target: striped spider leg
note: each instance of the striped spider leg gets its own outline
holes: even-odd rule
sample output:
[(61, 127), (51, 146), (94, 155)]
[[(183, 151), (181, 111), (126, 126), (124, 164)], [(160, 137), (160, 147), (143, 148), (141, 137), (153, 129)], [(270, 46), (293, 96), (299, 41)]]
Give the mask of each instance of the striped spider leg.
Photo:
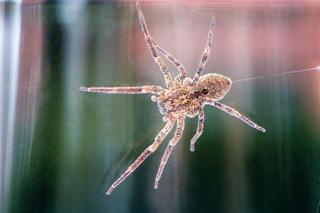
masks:
[(170, 73), (169, 73), (166, 65), (160, 57), (157, 52), (157, 48), (155, 46), (153, 39), (150, 34), (147, 26), (145, 20), (144, 15), (143, 15), (139, 1), (136, 2), (136, 7), (138, 12), (139, 20), (141, 27), (141, 29), (143, 33), (147, 44), (154, 60), (158, 65), (162, 72), (165, 79), (166, 85), (169, 89), (172, 85), (172, 77)]
[(136, 7), (138, 12), (139, 20), (143, 34), (144, 34), (146, 42), (153, 57), (155, 62), (159, 65), (160, 69), (161, 69), (165, 79), (167, 87), (170, 87), (172, 83), (172, 78), (170, 74), (167, 70), (167, 66), (165, 64), (159, 56), (157, 50), (167, 58), (172, 64), (176, 66), (180, 74), (178, 78), (181, 82), (186, 76), (186, 70), (183, 66), (175, 57), (165, 50), (158, 45), (157, 45), (155, 41), (151, 36), (148, 29), (139, 1), (136, 1)]
[(156, 151), (156, 150), (173, 127), (175, 120), (171, 118), (167, 120), (167, 122), (163, 129), (161, 130), (155, 138), (153, 143), (144, 150), (140, 155), (127, 169), (111, 186), (107, 191), (106, 195), (110, 195), (114, 188), (115, 188), (127, 178), (131, 173), (135, 171), (150, 154)]
[(237, 118), (249, 126), (258, 130), (262, 132), (266, 132), (266, 129), (258, 125), (254, 122), (250, 120), (250, 119), (243, 115), (239, 112), (233, 108), (222, 103), (217, 101), (210, 101), (206, 103), (210, 105), (211, 105), (223, 111), (232, 116)]
[(177, 77), (177, 78), (179, 81), (183, 81), (187, 76), (187, 74), (186, 70), (182, 64), (183, 63), (181, 63), (171, 54), (162, 48), (153, 41), (157, 49), (162, 54), (175, 66), (176, 66), (176, 67), (180, 73)]
[(114, 94), (160, 94), (161, 91), (165, 91), (164, 90), (162, 87), (153, 85), (144, 85), (146, 86), (132, 87), (79, 87), (80, 91), (85, 92), (97, 93)]
[(167, 162), (174, 147), (180, 140), (181, 139), (185, 124), (185, 120), (184, 115), (181, 115), (177, 120), (177, 125), (176, 130), (173, 137), (168, 144), (164, 153), (161, 159), (160, 166), (159, 166), (155, 181), (154, 185), (154, 189), (156, 189), (158, 188), (158, 184), (163, 172), (163, 170)]
[(210, 55), (210, 50), (212, 45), (214, 29), (215, 25), (215, 19), (216, 18), (212, 17), (209, 32), (208, 34), (206, 46), (201, 58), (200, 62), (198, 66), (198, 68), (193, 78), (193, 80), (192, 84), (194, 85), (198, 80), (201, 75), (208, 60)]
[(203, 108), (201, 108), (199, 109), (198, 118), (198, 124), (197, 128), (196, 133), (191, 140), (190, 145), (190, 151), (193, 152), (195, 151), (195, 144), (200, 136), (202, 135), (204, 126), (204, 115)]

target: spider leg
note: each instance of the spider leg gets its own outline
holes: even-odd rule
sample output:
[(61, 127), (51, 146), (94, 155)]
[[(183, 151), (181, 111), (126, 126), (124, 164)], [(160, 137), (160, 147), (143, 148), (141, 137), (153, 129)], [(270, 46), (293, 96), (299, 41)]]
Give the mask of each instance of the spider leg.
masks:
[(155, 190), (156, 189), (158, 188), (158, 184), (163, 172), (163, 170), (172, 151), (175, 145), (178, 143), (182, 136), (182, 133), (184, 129), (184, 123), (185, 125), (184, 117), (180, 117), (177, 121), (177, 125), (176, 130), (173, 137), (167, 146), (167, 147), (162, 157), (161, 161), (156, 177), (154, 185)]
[(157, 149), (162, 142), (163, 140), (166, 136), (171, 130), (175, 122), (176, 121), (172, 119), (168, 121), (164, 127), (158, 134), (155, 138), (154, 142), (143, 151), (140, 155), (127, 169), (111, 186), (108, 190), (106, 194), (109, 195), (110, 195), (113, 190), (114, 189), (121, 183), (132, 173), (138, 168), (147, 157)]
[(259, 126), (248, 118), (240, 113), (238, 111), (231, 107), (223, 104), (221, 102), (215, 101), (213, 102), (207, 103), (229, 114), (230, 115), (235, 117), (239, 119), (243, 122), (252, 127), (262, 132), (266, 132), (266, 128), (265, 130), (264, 128)]
[(204, 113), (202, 108), (200, 108), (198, 115), (198, 125), (196, 134), (195, 134), (191, 140), (190, 146), (190, 150), (191, 152), (195, 151), (195, 144), (198, 139), (202, 134), (203, 133), (204, 121)]
[(157, 50), (163, 55), (177, 68), (180, 73), (178, 77), (177, 75), (178, 80), (183, 81), (183, 80), (187, 75), (186, 69), (184, 67), (174, 56), (162, 48), (153, 40), (153, 42)]
[(143, 15), (139, 1), (136, 1), (136, 7), (138, 12), (139, 20), (141, 27), (142, 31), (144, 34), (145, 39), (150, 50), (154, 60), (159, 66), (162, 72), (165, 79), (166, 85), (168, 88), (172, 86), (172, 78), (170, 73), (169, 73), (166, 65), (160, 57), (157, 52), (155, 45), (151, 36), (148, 30), (145, 19)]
[(154, 94), (158, 94), (165, 89), (161, 88), (163, 87), (152, 85), (145, 85), (147, 86), (133, 87), (80, 87), (79, 90), (83, 92), (101, 93), (112, 94), (147, 94), (149, 93)]
[(203, 53), (199, 64), (196, 72), (193, 78), (193, 84), (198, 81), (198, 80), (201, 75), (208, 60), (210, 55), (210, 50), (212, 43), (213, 37), (213, 33), (215, 24), (215, 20), (214, 17), (212, 17), (209, 31), (207, 39), (207, 41), (205, 49)]

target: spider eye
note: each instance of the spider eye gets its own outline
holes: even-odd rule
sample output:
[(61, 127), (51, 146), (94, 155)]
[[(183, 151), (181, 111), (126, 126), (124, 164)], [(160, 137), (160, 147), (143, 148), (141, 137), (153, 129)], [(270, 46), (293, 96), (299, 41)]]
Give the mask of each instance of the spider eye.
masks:
[(205, 88), (206, 89), (202, 89), (201, 93), (206, 95), (207, 94), (209, 93), (209, 90)]

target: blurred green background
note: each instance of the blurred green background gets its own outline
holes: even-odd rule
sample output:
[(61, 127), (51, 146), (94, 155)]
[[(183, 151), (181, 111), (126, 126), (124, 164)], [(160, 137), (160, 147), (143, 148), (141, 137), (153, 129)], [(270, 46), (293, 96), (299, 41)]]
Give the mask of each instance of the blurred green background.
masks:
[[(165, 86), (160, 71), (149, 53), (139, 26), (134, 3), (108, 3), (78, 4), (74, 3), (64, 4), (53, 3), (18, 6), (8, 3), (1, 5), (1, 25), (4, 30), (2, 41), (2, 57), (3, 71), (1, 75), (1, 171), (1, 212), (204, 212), (254, 213), (285, 212), (317, 212), (320, 195), (320, 72), (306, 72), (234, 83), (229, 93), (222, 102), (233, 107), (268, 130), (265, 134), (261, 133), (224, 113), (209, 106), (205, 108), (205, 128), (194, 153), (189, 152), (189, 143), (197, 125), (197, 119), (187, 119), (183, 139), (176, 147), (164, 171), (158, 190), (153, 190), (153, 183), (165, 143), (132, 175), (109, 196), (105, 196), (106, 189), (152, 141), (164, 124), (155, 103), (151, 102), (149, 95), (106, 95), (82, 93), (77, 89), (81, 86), (134, 86), (152, 84)], [(235, 80), (313, 67), (320, 63), (320, 8), (306, 5), (271, 4), (239, 5), (224, 3), (206, 3), (143, 2), (142, 7), (152, 35), (160, 45), (179, 59), (192, 75), (197, 66), (205, 43), (211, 16), (216, 17), (216, 27), (212, 54), (205, 71), (221, 73)], [(178, 73), (167, 63), (174, 76)]]

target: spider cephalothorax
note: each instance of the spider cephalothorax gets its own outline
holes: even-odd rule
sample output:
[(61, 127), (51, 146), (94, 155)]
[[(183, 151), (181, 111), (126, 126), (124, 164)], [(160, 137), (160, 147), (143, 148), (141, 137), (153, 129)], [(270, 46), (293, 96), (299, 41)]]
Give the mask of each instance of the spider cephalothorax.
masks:
[(231, 88), (232, 80), (227, 77), (220, 74), (213, 73), (209, 73), (200, 77), (198, 81), (194, 86), (196, 91), (200, 91), (203, 95), (204, 93), (207, 100), (216, 101), (221, 100)]
[[(193, 78), (188, 78), (184, 67), (178, 60), (165, 50), (160, 47), (151, 36), (148, 30), (139, 2), (137, 0), (136, 4), (141, 28), (154, 61), (157, 63), (163, 74), (167, 88), (163, 88), (155, 85), (149, 85), (137, 87), (81, 87), (80, 90), (86, 92), (113, 94), (153, 94), (151, 99), (158, 103), (159, 110), (164, 116), (165, 125), (155, 138), (153, 143), (144, 150), (140, 155), (127, 169), (112, 185), (107, 192), (108, 195), (136, 169), (151, 153), (155, 152), (164, 139), (176, 123), (176, 129), (173, 137), (168, 144), (166, 149), (162, 157), (156, 178), (154, 188), (157, 188), (164, 168), (169, 157), (174, 147), (181, 139), (184, 128), (185, 117), (194, 117), (198, 114), (198, 124), (197, 131), (191, 140), (190, 145), (190, 151), (194, 151), (196, 142), (203, 132), (204, 118), (203, 107), (206, 105), (211, 105), (239, 119), (248, 125), (264, 133), (266, 130), (232, 108), (219, 102), (230, 89), (232, 82), (230, 79), (220, 74), (212, 73), (201, 76), (209, 57), (213, 34), (214, 24), (214, 20), (212, 19), (208, 36), (206, 47), (203, 53), (197, 70)], [(159, 53), (163, 55), (170, 62), (177, 68), (180, 73), (174, 80), (168, 70)]]

